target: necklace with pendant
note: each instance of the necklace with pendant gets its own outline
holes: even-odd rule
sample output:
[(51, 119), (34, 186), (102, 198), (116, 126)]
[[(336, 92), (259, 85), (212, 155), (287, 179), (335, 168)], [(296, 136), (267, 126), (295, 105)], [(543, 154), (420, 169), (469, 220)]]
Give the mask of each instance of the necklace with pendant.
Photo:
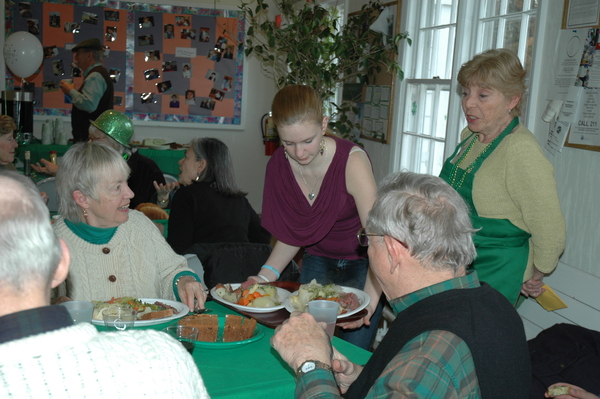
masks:
[(315, 197), (316, 194), (314, 192), (319, 181), (320, 181), (324, 167), (326, 163), (327, 157), (327, 146), (325, 143), (325, 150), (322, 164), (320, 169), (319, 174), (311, 191), (310, 188), (306, 181), (302, 171), (302, 167), (298, 162), (298, 169), (301, 176), (306, 187), (310, 190), (308, 195), (308, 199), (312, 201)]

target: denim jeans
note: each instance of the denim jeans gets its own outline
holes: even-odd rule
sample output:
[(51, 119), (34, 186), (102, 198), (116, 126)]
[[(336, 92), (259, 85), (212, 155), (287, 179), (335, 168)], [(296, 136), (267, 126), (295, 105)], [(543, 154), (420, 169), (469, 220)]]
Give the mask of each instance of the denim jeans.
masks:
[[(347, 286), (360, 289), (364, 289), (369, 263), (368, 259), (351, 260), (327, 258), (328, 257), (315, 256), (305, 253), (302, 262), (300, 281), (303, 284), (309, 284), (313, 278), (319, 283), (324, 285), (332, 283), (343, 286)], [(364, 349), (369, 350), (375, 336), (383, 308), (383, 303), (381, 299), (376, 310), (370, 320), (370, 326), (363, 326), (357, 329), (346, 330), (339, 328), (336, 335), (340, 338), (345, 340)]]

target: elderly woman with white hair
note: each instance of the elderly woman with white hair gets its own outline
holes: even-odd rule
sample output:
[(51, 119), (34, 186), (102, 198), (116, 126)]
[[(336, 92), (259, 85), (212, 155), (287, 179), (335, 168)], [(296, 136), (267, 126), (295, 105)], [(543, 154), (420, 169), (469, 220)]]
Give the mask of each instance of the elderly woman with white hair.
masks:
[(125, 296), (167, 299), (179, 299), (191, 308), (204, 306), (206, 295), (199, 278), (187, 265), (185, 258), (175, 254), (151, 221), (141, 213), (128, 208), (134, 194), (126, 183), (131, 170), (122, 156), (113, 149), (100, 143), (89, 142), (76, 144), (64, 155), (57, 177), (56, 185), (60, 201), (59, 213), (62, 217), (53, 225), (57, 235), (66, 241), (72, 253), (71, 270), (65, 284), (59, 287), (58, 295), (65, 295), (74, 300), (108, 300), (112, 298)]

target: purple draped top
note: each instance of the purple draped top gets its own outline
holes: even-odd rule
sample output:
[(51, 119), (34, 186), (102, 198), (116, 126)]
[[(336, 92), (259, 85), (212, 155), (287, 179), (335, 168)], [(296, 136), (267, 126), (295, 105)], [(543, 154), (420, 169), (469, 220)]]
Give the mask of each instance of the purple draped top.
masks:
[(291, 168), (289, 161), (284, 158), (283, 146), (277, 149), (267, 165), (262, 210), (262, 226), (279, 240), (289, 245), (304, 247), (309, 254), (337, 259), (358, 259), (367, 257), (367, 250), (358, 244), (356, 234), (362, 226), (354, 199), (348, 192), (346, 186), (346, 167), (350, 151), (356, 145), (349, 141), (333, 137), (336, 142), (336, 150), (331, 163), (325, 175), (319, 192), (312, 206), (298, 184)]

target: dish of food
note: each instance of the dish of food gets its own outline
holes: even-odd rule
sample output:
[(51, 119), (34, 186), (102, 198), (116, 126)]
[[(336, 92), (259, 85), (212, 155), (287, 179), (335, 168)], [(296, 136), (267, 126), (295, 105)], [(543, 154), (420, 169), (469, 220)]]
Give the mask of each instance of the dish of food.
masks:
[[(164, 312), (164, 309), (150, 310), (138, 315), (138, 320), (136, 320), (134, 326), (136, 327), (157, 325), (181, 318), (189, 313), (189, 309), (188, 306), (180, 302), (162, 299), (152, 298), (140, 298), (135, 300), (145, 304), (154, 304), (158, 302), (174, 309), (169, 316), (169, 312)], [(110, 303), (98, 301), (91, 301), (95, 304), (92, 321), (92, 324), (104, 326), (104, 322), (102, 318), (102, 311), (111, 306), (119, 306), (119, 303)], [(148, 317), (157, 317), (146, 320), (139, 319), (143, 316), (143, 313), (155, 313), (156, 314)]]
[[(238, 310), (244, 311), (250, 313), (267, 313), (276, 311), (284, 308), (283, 302), (290, 296), (290, 292), (284, 289), (272, 286), (268, 286), (256, 284), (248, 289), (248, 295), (242, 295), (244, 290), (241, 290), (241, 284), (217, 284), (217, 286), (213, 287), (210, 292), (214, 300)], [(268, 298), (258, 301), (259, 303), (246, 302), (246, 305), (244, 305), (237, 303), (242, 297), (249, 298), (250, 291), (255, 292), (264, 292), (265, 287), (271, 287), (277, 295), (273, 295), (272, 298)], [(235, 295), (227, 295), (238, 289), (239, 296)], [(273, 305), (275, 306), (257, 307), (251, 305), (264, 305)], [(268, 303), (267, 300), (273, 300), (272, 304)], [(271, 297), (271, 295), (260, 295), (265, 296)]]
[(284, 302), (284, 306), (290, 313), (294, 311), (307, 311), (307, 305), (310, 300), (323, 299), (334, 300), (339, 303), (341, 308), (344, 313), (338, 315), (338, 319), (340, 319), (354, 315), (364, 309), (370, 303), (370, 297), (363, 291), (352, 287), (340, 286), (331, 284), (323, 286), (314, 280), (309, 284), (302, 285), (299, 290), (291, 294)]
[[(201, 315), (195, 315), (186, 317), (180, 320), (178, 324), (194, 326), (200, 330), (199, 338), (206, 339), (208, 341), (197, 340), (194, 346), (210, 349), (219, 349), (234, 348), (260, 340), (265, 334), (262, 327), (256, 323), (256, 320), (231, 314), (218, 316), (216, 315), (203, 314)], [(247, 323), (252, 330), (247, 331), (248, 338), (238, 339), (236, 337), (235, 326), (240, 324), (245, 326)], [(227, 342), (227, 339), (234, 339), (236, 340)], [(226, 335), (234, 336), (226, 339)]]

